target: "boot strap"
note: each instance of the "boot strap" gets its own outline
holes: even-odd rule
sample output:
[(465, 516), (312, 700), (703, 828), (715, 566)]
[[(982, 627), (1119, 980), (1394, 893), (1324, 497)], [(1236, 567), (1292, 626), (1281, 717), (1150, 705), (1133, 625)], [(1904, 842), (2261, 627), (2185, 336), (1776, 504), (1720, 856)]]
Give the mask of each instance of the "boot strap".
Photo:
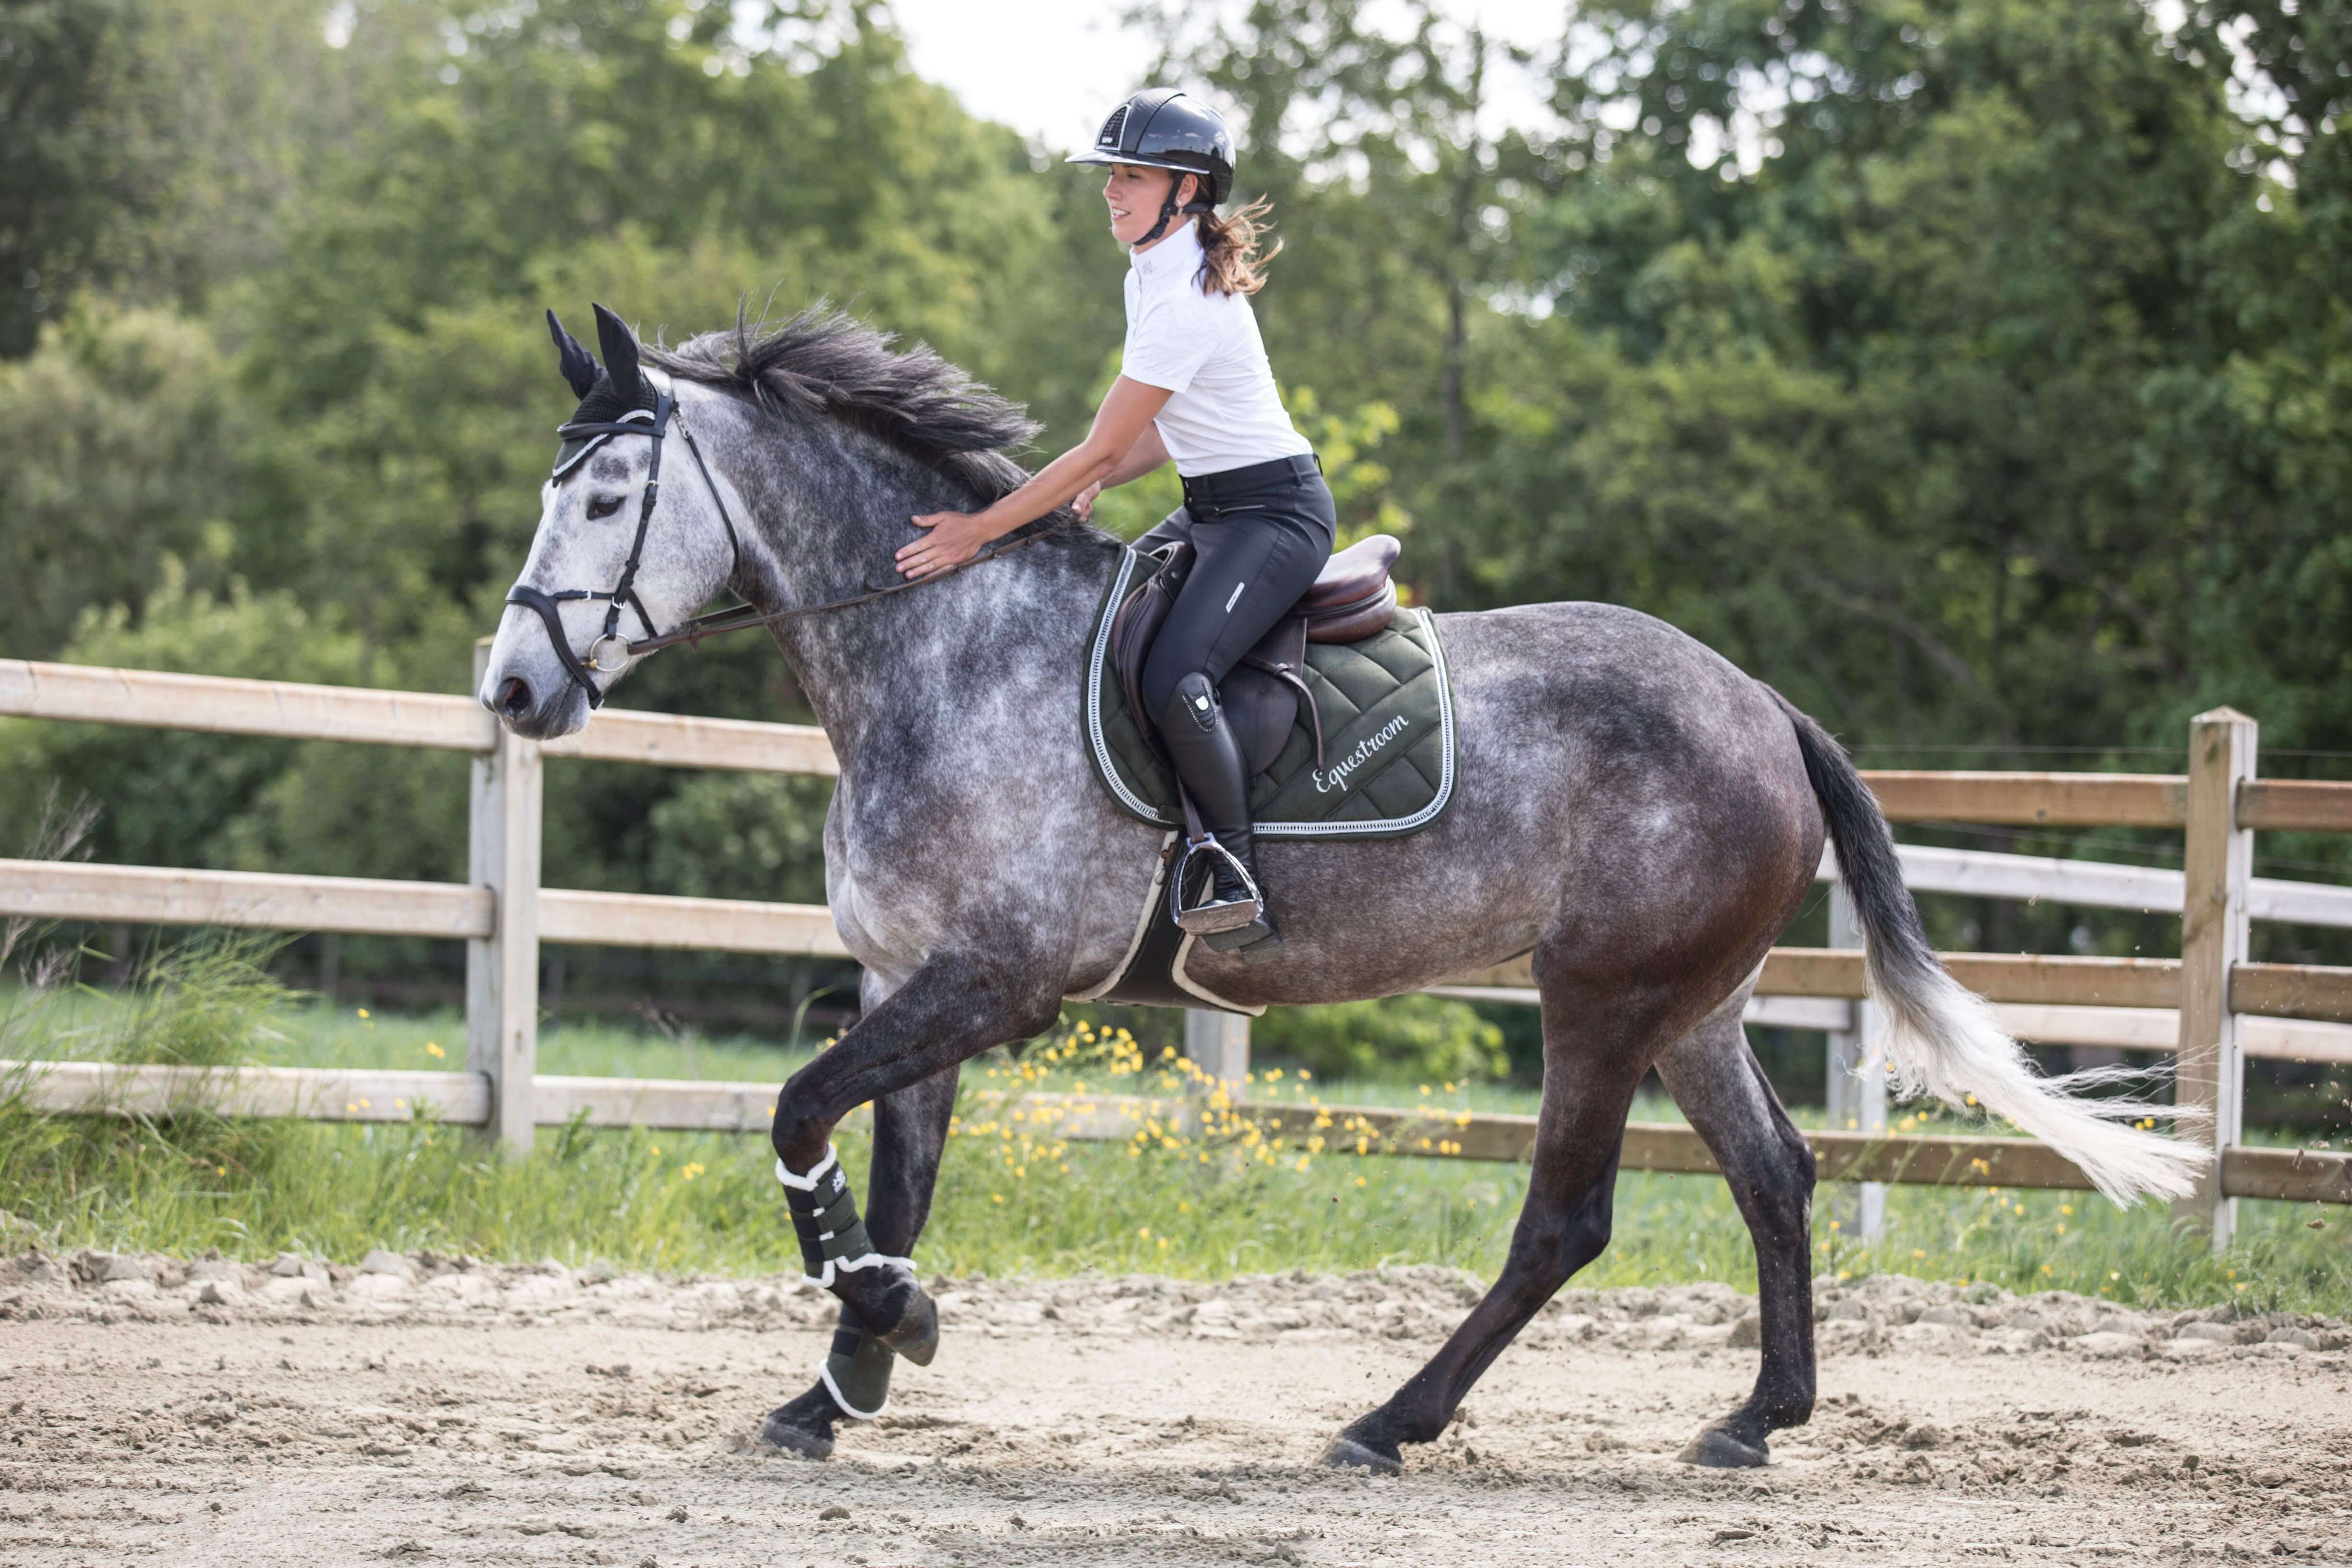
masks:
[(831, 1289), (838, 1274), (896, 1264), (913, 1271), (912, 1260), (877, 1252), (857, 1210), (855, 1196), (831, 1144), (824, 1157), (806, 1176), (793, 1176), (778, 1158), (774, 1171), (785, 1192), (788, 1211), (802, 1249), (805, 1279), (821, 1289)]
[(845, 1415), (869, 1420), (883, 1414), (887, 1408), (890, 1376), (897, 1354), (867, 1330), (853, 1310), (844, 1302), (827, 1356), (820, 1366), (820, 1378), (830, 1397)]

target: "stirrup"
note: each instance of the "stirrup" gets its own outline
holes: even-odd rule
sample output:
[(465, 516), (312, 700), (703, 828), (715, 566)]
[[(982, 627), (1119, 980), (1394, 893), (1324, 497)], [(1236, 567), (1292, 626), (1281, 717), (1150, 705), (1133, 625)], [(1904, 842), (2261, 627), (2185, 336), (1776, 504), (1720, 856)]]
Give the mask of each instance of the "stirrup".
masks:
[[(1258, 921), (1263, 899), (1245, 865), (1212, 835), (1204, 834), (1198, 839), (1187, 840), (1170, 888), (1175, 925), (1190, 934), (1203, 936), (1239, 930)], [(1219, 855), (1248, 890), (1246, 898), (1222, 900), (1215, 898), (1213, 868), (1207, 890), (1207, 900), (1188, 908), (1181, 902), (1181, 891), (1194, 854), (1211, 850)]]
[(1201, 939), (1202, 945), (1215, 952), (1237, 953), (1246, 963), (1261, 963), (1280, 954), (1284, 941), (1262, 906), (1259, 914), (1247, 925), (1224, 931), (1207, 934)]

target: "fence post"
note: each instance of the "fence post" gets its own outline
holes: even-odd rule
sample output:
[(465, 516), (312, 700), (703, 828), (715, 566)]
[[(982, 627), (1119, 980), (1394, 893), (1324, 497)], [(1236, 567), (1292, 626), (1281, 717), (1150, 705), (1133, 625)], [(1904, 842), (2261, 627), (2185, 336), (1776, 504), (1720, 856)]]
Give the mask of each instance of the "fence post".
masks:
[[(513, 1154), (527, 1155), (532, 1147), (538, 990), (537, 895), (540, 885), (542, 766), (538, 744), (499, 726), (494, 750), (475, 755), (471, 770), (468, 881), (491, 889), (496, 903), (491, 936), (467, 941), (467, 1067), (488, 1079), (492, 1114), (481, 1136)], [(475, 647), (476, 689), (485, 670), (491, 639), (483, 638)]]
[[(1852, 1028), (1828, 1036), (1827, 1104), (1831, 1130), (1884, 1133), (1886, 1129), (1886, 1078), (1884, 1067), (1884, 1009), (1873, 1001), (1858, 1000), (1851, 1004)], [(1884, 1238), (1885, 1186), (1876, 1182), (1837, 1184), (1830, 1211), (1845, 1234), (1873, 1245)], [(1853, 899), (1842, 879), (1832, 884), (1829, 911), (1829, 943), (1832, 948), (1862, 949), (1866, 942)]]
[(2258, 725), (2246, 716), (2224, 706), (2198, 716), (2191, 722), (2186, 816), (2185, 870), (2176, 1102), (2208, 1115), (2215, 1157), (2193, 1195), (2174, 1204), (2175, 1221), (2208, 1230), (2217, 1251), (2227, 1247), (2234, 1231), (2236, 1203), (2221, 1190), (2220, 1152), (2241, 1141), (2243, 1069), (2238, 1017), (2231, 1008), (2229, 990), (2233, 966), (2248, 957), (2253, 835), (2237, 824), (2238, 785), (2254, 775)]
[(1249, 1068), (1249, 1020), (1248, 1016), (1204, 1009), (1186, 1009), (1184, 1046), (1185, 1056), (1199, 1068), (1204, 1079), (1223, 1083), (1230, 1096), (1239, 1097)]

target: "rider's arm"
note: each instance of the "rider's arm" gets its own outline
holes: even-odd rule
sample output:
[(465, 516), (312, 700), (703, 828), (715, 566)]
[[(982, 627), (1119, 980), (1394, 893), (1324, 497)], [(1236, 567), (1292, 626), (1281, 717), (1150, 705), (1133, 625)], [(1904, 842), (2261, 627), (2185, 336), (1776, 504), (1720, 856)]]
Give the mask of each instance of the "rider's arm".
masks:
[(1082, 489), (1069, 505), (1081, 519), (1091, 520), (1094, 504), (1101, 491), (1129, 483), (1153, 471), (1170, 459), (1156, 423), (1148, 426), (1110, 476)]
[(1169, 455), (1157, 426), (1155, 422), (1147, 425), (1109, 475), (1099, 481), (1099, 488), (1106, 489), (1122, 486), (1152, 472), (1169, 460)]
[(1118, 470), (1172, 393), (1121, 375), (1103, 401), (1087, 437), (1018, 488), (977, 514), (948, 512), (920, 515), (912, 521), (929, 531), (897, 552), (897, 565), (907, 577), (919, 577), (967, 560), (979, 547), (1045, 514)]

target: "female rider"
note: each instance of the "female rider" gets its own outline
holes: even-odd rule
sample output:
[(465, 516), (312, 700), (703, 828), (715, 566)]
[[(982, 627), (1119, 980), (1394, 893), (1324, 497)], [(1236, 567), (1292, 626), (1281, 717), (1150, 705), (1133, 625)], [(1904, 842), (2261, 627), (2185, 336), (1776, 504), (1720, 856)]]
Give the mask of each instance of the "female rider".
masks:
[(1217, 683), (1312, 584), (1333, 549), (1337, 510), (1309, 445), (1285, 414), (1247, 297), (1263, 285), (1258, 220), (1267, 209), (1262, 199), (1220, 220), (1213, 209), (1231, 192), (1233, 137), (1215, 110), (1174, 89), (1139, 91), (1108, 117), (1093, 148), (1068, 160), (1110, 167), (1104, 189), (1113, 236), (1130, 248), (1123, 368), (1083, 441), (981, 513), (929, 513), (912, 519), (927, 533), (897, 552), (900, 571), (914, 579), (961, 563), (992, 541), (1068, 501), (1086, 515), (1101, 489), (1129, 483), (1172, 459), (1183, 482), (1185, 507), (1147, 535), (1147, 544), (1189, 537), (1198, 554), (1141, 673), (1143, 699), (1206, 830), (1216, 841), (1207, 897), (1182, 908), (1178, 922), (1211, 944), (1258, 959), (1279, 948), (1257, 879), (1243, 754), (1222, 710)]

